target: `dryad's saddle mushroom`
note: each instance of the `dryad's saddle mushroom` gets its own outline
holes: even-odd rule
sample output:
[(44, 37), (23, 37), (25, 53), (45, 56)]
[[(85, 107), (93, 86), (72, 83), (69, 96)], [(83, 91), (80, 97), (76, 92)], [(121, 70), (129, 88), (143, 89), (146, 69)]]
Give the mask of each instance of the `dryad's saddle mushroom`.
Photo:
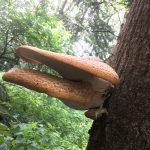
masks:
[[(104, 109), (102, 109), (103, 103), (106, 98), (107, 93), (110, 88), (119, 83), (119, 78), (117, 74), (110, 66), (96, 58), (88, 57), (79, 57), (62, 54), (56, 53), (29, 46), (24, 45), (19, 47), (16, 51), (17, 55), (27, 62), (39, 64), (44, 64), (53, 69), (57, 71), (62, 77), (58, 77), (44, 73), (35, 70), (25, 69), (12, 69), (7, 72), (3, 75), (3, 80), (17, 84), (36, 91), (38, 92), (45, 93), (50, 96), (56, 97), (58, 98), (67, 105), (72, 108), (82, 110), (90, 110), (86, 112), (86, 116), (93, 118), (97, 117), (99, 113), (104, 112)], [(93, 114), (93, 110), (97, 109), (99, 108), (97, 112)]]

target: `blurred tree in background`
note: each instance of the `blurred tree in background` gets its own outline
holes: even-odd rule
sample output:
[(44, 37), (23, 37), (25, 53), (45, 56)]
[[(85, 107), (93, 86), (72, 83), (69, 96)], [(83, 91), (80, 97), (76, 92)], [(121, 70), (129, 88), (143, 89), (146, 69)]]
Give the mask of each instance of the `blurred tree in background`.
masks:
[[(89, 45), (88, 49), (84, 49), (84, 53), (86, 53), (89, 55), (95, 55), (101, 57), (102, 59), (106, 59), (111, 53), (111, 50), (117, 37), (119, 30), (123, 17), (125, 11), (125, 7), (128, 3), (124, 1), (102, 0), (81, 0), (83, 1), (77, 0), (64, 0), (57, 6), (56, 13), (59, 17), (61, 19), (65, 22), (66, 28), (70, 30), (72, 33), (74, 42), (81, 42), (84, 46), (87, 42), (90, 46)], [(83, 55), (85, 54), (80, 54)]]

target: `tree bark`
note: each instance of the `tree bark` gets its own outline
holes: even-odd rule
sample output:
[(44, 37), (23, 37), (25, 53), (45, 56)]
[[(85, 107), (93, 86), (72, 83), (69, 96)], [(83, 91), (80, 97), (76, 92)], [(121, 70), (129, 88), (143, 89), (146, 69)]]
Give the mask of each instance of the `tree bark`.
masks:
[(114, 66), (120, 77), (121, 81), (120, 85), (116, 88), (109, 99), (109, 103), (107, 105), (108, 115), (104, 115), (93, 123), (90, 133), (89, 144), (88, 142), (87, 150), (150, 150), (150, 0), (134, 0), (131, 7), (125, 24), (121, 35), (118, 41), (115, 54), (113, 67)]

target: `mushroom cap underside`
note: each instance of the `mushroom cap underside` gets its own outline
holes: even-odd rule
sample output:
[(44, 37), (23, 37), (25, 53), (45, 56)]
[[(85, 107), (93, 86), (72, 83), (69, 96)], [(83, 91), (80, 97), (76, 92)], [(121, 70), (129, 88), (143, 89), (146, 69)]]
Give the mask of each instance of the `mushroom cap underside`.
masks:
[(87, 59), (85, 58), (68, 55), (52, 52), (44, 50), (38, 48), (25, 45), (21, 45), (16, 51), (19, 57), (20, 57), (26, 61), (32, 63), (37, 63), (44, 64), (50, 67), (60, 73), (63, 78), (70, 80), (85, 81), (90, 80), (93, 76), (104, 79), (105, 80), (110, 82), (115, 85), (119, 83), (119, 78), (117, 74), (112, 67), (111, 67), (105, 63), (104, 62), (91, 59)]

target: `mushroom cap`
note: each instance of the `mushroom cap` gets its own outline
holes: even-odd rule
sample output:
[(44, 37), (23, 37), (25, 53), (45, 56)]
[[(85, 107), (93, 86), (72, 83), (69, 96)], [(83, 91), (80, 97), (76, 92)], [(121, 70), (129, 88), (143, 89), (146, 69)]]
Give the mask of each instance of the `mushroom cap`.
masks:
[(86, 81), (90, 79), (94, 76), (100, 78), (101, 78), (112, 83), (114, 85), (118, 84), (119, 83), (119, 79), (118, 75), (114, 70), (114, 69), (105, 63), (104, 62), (92, 59), (85, 58), (83, 57), (79, 57), (68, 55), (52, 52), (44, 50), (38, 48), (25, 45), (21, 45), (16, 51), (17, 55), (26, 61), (34, 63), (37, 63), (44, 64), (52, 68), (62, 75), (65, 78), (69, 80)]
[(100, 106), (100, 105), (104, 99), (104, 97), (98, 92), (94, 90), (93, 89), (90, 83), (84, 82), (78, 82), (66, 80), (62, 78), (60, 78), (44, 73), (35, 70), (25, 69), (24, 69), (15, 68), (11, 69), (3, 75), (3, 80), (20, 85), (32, 90), (42, 93), (61, 99), (64, 103), (72, 108), (76, 109), (85, 110), (92, 107), (96, 107)]

